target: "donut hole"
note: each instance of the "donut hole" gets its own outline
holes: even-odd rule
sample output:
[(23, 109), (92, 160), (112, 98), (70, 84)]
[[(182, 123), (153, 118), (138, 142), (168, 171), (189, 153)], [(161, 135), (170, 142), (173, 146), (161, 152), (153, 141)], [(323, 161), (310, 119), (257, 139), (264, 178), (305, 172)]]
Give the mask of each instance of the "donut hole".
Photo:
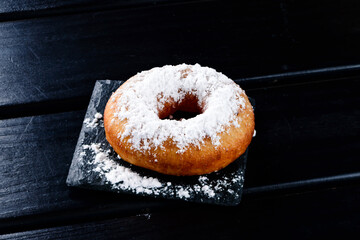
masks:
[(190, 112), (182, 111), (176, 111), (175, 113), (171, 114), (164, 119), (176, 120), (189, 119), (195, 117), (201, 113)]
[(159, 113), (159, 118), (161, 119), (180, 120), (185, 119), (189, 119), (195, 117), (200, 114), (204, 112), (201, 106), (199, 106), (198, 100), (196, 96), (191, 94), (187, 94), (183, 100), (179, 102), (172, 101), (168, 101), (164, 106)]

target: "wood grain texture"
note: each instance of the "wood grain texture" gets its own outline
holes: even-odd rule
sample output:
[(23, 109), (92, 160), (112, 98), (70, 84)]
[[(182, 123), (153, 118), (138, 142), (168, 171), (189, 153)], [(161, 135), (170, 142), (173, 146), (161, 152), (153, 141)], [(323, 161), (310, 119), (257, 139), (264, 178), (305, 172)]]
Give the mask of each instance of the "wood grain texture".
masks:
[(248, 95), (256, 100), (255, 125), (257, 135), (250, 147), (249, 160), (247, 166), (246, 181), (247, 187), (274, 183), (292, 181), (316, 177), (320, 172), (322, 176), (360, 171), (360, 167), (356, 159), (356, 150), (360, 147), (358, 137), (360, 130), (360, 107), (355, 103), (360, 102), (360, 98), (357, 92), (360, 86), (359, 79), (341, 79), (337, 81), (327, 81), (310, 84), (296, 84), (288, 86), (270, 88), (247, 91)]
[(0, 163), (1, 175), (1, 197), (0, 214), (1, 218), (17, 215), (26, 215), (34, 212), (38, 212), (39, 206), (43, 206), (45, 210), (60, 208), (65, 204), (68, 199), (68, 191), (64, 186), (59, 190), (59, 186), (63, 186), (72, 155), (79, 131), (84, 113), (83, 111), (56, 115), (38, 116), (1, 121), (0, 125), (1, 137), (0, 141), (1, 149), (1, 159)]
[(149, 6), (166, 3), (188, 2), (185, 0), (181, 1), (171, 0), (105, 0), (100, 1), (92, 0), (63, 0), (59, 1), (53, 0), (9, 0), (0, 2), (0, 21), (12, 21), (22, 19), (37, 18), (42, 17), (77, 13), (95, 11), (107, 10), (117, 8), (125, 8)]
[[(109, 197), (109, 194), (94, 193), (90, 191), (84, 193), (83, 191), (72, 191), (65, 183), (73, 154), (84, 116), (84, 111), (78, 111), (65, 113), (6, 120), (0, 121), (0, 144), (1, 148), (0, 163), (1, 177), (0, 186), (0, 203), (0, 219), (10, 218), (16, 216), (24, 216), (34, 214), (39, 214), (50, 211), (67, 210), (71, 210), (71, 206), (79, 208), (92, 205), (92, 201), (86, 201), (86, 196), (93, 196), (95, 202), (103, 196)], [(131, 200), (126, 207), (131, 208)]]
[(9, 0), (7, 1), (2, 1), (0, 4), (0, 14), (9, 13), (13, 13), (27, 11), (39, 11), (44, 9), (48, 9), (66, 6), (79, 4), (82, 3), (90, 3), (94, 1), (88, 0), (65, 0), (61, 1), (49, 0), (32, 0), (28, 1), (20, 0)]
[[(360, 18), (356, 10), (357, 3), (348, 0), (342, 5), (315, 3), (311, 4), (311, 10), (307, 10), (309, 4), (298, 1), (281, 2), (273, 1), (224, 2), (210, 1), (208, 2), (192, 2), (184, 4), (154, 6), (129, 9), (115, 9), (110, 11), (94, 12), (1, 23), (0, 49), (2, 53), (0, 57), (1, 72), (0, 77), (0, 108), (5, 111), (22, 104), (45, 102), (51, 103), (47, 109), (56, 108), (62, 105), (57, 100), (75, 98), (88, 99), (95, 79), (126, 79), (139, 71), (166, 64), (197, 63), (210, 66), (224, 73), (233, 79), (258, 75), (359, 63), (360, 50), (358, 46), (360, 35), (356, 28), (359, 24)], [(338, 16), (345, 11), (346, 15), (339, 22), (332, 22), (333, 16)], [(67, 109), (71, 110), (71, 104), (67, 104)]]
[[(276, 27), (280, 20), (275, 17), (269, 16), (265, 12), (278, 9), (270, 4), (257, 15), (264, 13), (264, 18), (254, 18), (250, 17), (259, 10), (251, 4), (237, 7), (241, 14), (235, 11), (231, 5), (225, 5), (215, 2), (208, 2), (203, 4), (195, 3), (172, 6), (160, 6), (71, 15), (22, 21), (0, 23), (1, 36), (0, 43), (2, 55), (0, 59), (2, 63), (0, 92), (4, 93), (0, 100), (0, 106), (44, 101), (90, 95), (95, 79), (126, 79), (140, 71), (167, 64), (175, 64), (185, 62), (194, 63), (198, 62), (215, 67), (225, 66), (229, 69), (239, 72), (231, 63), (242, 58), (238, 53), (249, 51), (238, 47), (239, 43), (250, 44), (255, 47), (253, 34), (261, 36), (257, 43), (271, 41), (262, 47), (265, 51), (275, 51), (271, 46), (276, 43), (271, 37), (272, 31), (281, 31)], [(252, 53), (254, 57), (266, 54), (256, 47)], [(247, 24), (253, 22), (257, 27), (253, 28)], [(268, 22), (269, 26), (262, 26), (264, 21)]]
[[(0, 177), (0, 232), (8, 232), (67, 224), (117, 216), (126, 216), (143, 212), (147, 209), (154, 211), (171, 211), (184, 204), (180, 202), (155, 200), (128, 195), (115, 195), (74, 189), (70, 189), (64, 184), (83, 118), (84, 111), (73, 112), (4, 120), (0, 121), (0, 159), (0, 168), (2, 173)], [(360, 164), (356, 157), (360, 144), (358, 138), (360, 113), (358, 105), (359, 99), (358, 91), (359, 87), (359, 79), (341, 79), (337, 81), (326, 81), (309, 84), (269, 87), (248, 91), (249, 96), (255, 98), (257, 107), (255, 114), (257, 135), (251, 144), (245, 180), (245, 188), (317, 178), (360, 171)]]
[(254, 239), (275, 237), (279, 239), (330, 238), (350, 238), (359, 234), (360, 230), (359, 218), (360, 210), (358, 203), (360, 199), (360, 185), (353, 185), (345, 187), (321, 190), (299, 194), (286, 195), (260, 199), (249, 199), (245, 196), (241, 205), (237, 208), (230, 208), (207, 206), (185, 206), (171, 211), (154, 213), (150, 212), (122, 218), (118, 218), (64, 226), (16, 233), (0, 236), (0, 239), (122, 239), (219, 239), (249, 238)]
[(149, 207), (155, 208), (160, 206), (165, 207), (171, 203), (126, 195), (119, 195), (90, 191), (85, 191), (69, 188), (65, 183), (73, 154), (84, 116), (85, 111), (77, 111), (64, 113), (5, 120), (0, 121), (0, 203), (0, 232), (16, 231), (17, 229), (31, 226), (55, 225), (62, 221), (84, 221), (84, 219), (96, 219), (102, 215), (126, 215), (130, 212), (138, 213)]

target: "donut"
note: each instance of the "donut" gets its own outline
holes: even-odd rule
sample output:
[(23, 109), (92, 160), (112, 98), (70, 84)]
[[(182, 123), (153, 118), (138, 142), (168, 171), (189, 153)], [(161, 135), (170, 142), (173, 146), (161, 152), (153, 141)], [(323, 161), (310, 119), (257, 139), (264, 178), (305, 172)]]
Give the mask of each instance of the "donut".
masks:
[[(252, 139), (255, 124), (253, 109), (244, 91), (233, 81), (224, 75), (209, 67), (203, 67), (198, 64), (192, 65), (182, 64), (174, 66), (168, 65), (141, 72), (130, 78), (115, 91), (107, 102), (104, 113), (104, 126), (107, 140), (119, 156), (124, 160), (134, 165), (168, 175), (187, 176), (207, 174), (224, 168), (245, 152)], [(192, 112), (198, 115), (188, 119), (167, 119), (177, 111)]]

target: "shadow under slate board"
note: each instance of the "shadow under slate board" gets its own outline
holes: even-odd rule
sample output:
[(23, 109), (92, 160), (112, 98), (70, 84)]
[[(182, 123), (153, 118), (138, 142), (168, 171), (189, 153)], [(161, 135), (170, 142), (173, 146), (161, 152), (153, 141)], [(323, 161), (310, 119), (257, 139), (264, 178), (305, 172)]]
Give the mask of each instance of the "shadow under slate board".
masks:
[[(159, 198), (174, 199), (179, 199), (187, 201), (214, 204), (233, 206), (240, 203), (243, 187), (248, 150), (230, 165), (223, 169), (213, 173), (200, 176), (188, 176), (182, 177), (165, 175), (129, 164), (121, 159), (106, 140), (102, 117), (107, 102), (111, 95), (124, 81), (100, 80), (96, 82), (74, 154), (67, 179), (68, 186), (72, 186), (90, 189), (148, 196)], [(255, 100), (251, 99), (252, 105)]]

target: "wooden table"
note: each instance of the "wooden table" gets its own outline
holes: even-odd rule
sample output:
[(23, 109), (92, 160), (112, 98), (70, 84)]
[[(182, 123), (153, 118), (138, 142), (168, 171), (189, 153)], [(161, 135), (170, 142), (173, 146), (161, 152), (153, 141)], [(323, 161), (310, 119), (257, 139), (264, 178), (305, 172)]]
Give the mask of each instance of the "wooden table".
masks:
[[(113, 1), (77, 0), (62, 1), (42, 0), (11, 0), (0, 3), (0, 232), (0, 239), (175, 239), (199, 238), (221, 239), (277, 237), (293, 239), (359, 236), (360, 230), (360, 163), (359, 158), (360, 136), (360, 46), (360, 3), (356, 1), (263, 1), (181, 1), (160, 0)], [(223, 207), (75, 189), (66, 186), (65, 181), (94, 82), (99, 79), (126, 79), (140, 71), (167, 64), (178, 64), (183, 62), (210, 66), (239, 81), (249, 96), (256, 100), (256, 125), (257, 135), (250, 147), (242, 202), (236, 207)]]

